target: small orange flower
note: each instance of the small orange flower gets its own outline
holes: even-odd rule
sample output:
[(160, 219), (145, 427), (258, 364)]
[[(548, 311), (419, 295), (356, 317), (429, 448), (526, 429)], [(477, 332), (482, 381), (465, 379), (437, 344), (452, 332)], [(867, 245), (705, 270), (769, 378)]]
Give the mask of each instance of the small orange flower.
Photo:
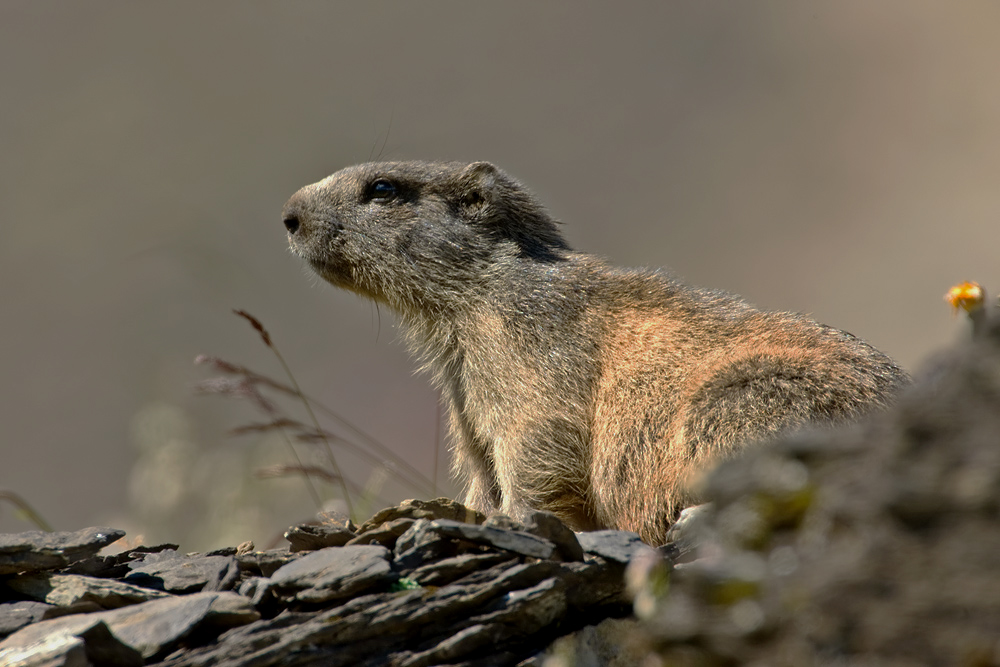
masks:
[(966, 281), (962, 283), (954, 286), (944, 295), (944, 299), (953, 307), (956, 314), (960, 308), (970, 313), (982, 307), (984, 299), (984, 290), (979, 284), (975, 282)]

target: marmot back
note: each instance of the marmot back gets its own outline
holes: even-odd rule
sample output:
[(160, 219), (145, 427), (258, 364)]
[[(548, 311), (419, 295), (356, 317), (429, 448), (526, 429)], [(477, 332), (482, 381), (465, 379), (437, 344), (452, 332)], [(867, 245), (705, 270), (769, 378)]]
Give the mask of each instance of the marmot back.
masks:
[(650, 543), (660, 543), (680, 509), (693, 501), (686, 484), (696, 472), (754, 442), (805, 424), (846, 422), (888, 404), (908, 377), (888, 357), (851, 335), (792, 314), (759, 311), (733, 295), (690, 287), (661, 272), (622, 270), (569, 248), (551, 217), (524, 186), (488, 163), (413, 162), (373, 163), (347, 168), (294, 194), (282, 212), (292, 248), (326, 280), (390, 306), (401, 315), (409, 343), (444, 394), (450, 417), (456, 471), (466, 484), (466, 503), (483, 512), (500, 511), (518, 520), (535, 508), (552, 511), (577, 530), (611, 527), (634, 530)]

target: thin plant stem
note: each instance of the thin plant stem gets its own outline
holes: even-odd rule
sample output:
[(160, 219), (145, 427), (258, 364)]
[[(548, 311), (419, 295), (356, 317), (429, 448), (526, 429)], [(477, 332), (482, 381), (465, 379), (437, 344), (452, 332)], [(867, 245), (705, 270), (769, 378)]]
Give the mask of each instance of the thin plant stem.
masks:
[(343, 428), (349, 431), (365, 443), (377, 450), (384, 456), (390, 459), (397, 465), (418, 480), (425, 486), (425, 490), (434, 488), (434, 482), (418, 471), (410, 464), (377, 440), (341, 416), (332, 409), (322, 404), (317, 402), (318, 409)]
[[(303, 393), (289, 367), (276, 347), (272, 346), (272, 350), (284, 369), (296, 393), (302, 402), (312, 423), (319, 435), (324, 433), (313, 410), (310, 402)], [(348, 486), (334, 455), (329, 439), (323, 435), (322, 440), (331, 466), (340, 483), (348, 512), (348, 516), (353, 516), (353, 507)]]
[[(242, 310), (234, 310), (235, 314), (248, 320), (261, 337), (267, 347), (272, 350), (285, 372), (297, 397), (301, 400), (315, 428), (317, 433), (321, 435), (330, 465), (339, 481), (349, 516), (353, 516), (353, 506), (346, 481), (336, 460), (330, 443), (321, 427), (309, 401), (299, 386), (291, 370), (266, 330), (257, 318)], [(301, 467), (301, 462), (296, 454), (297, 463)], [(286, 434), (286, 439), (291, 447), (290, 441)], [(316, 493), (317, 501), (320, 496)], [(320, 510), (322, 506), (320, 501)]]
[[(422, 487), (421, 493), (433, 493), (433, 481), (376, 439), (315, 398), (307, 394), (301, 394), (309, 400), (314, 408), (331, 419), (341, 427), (355, 436), (363, 443), (405, 472), (410, 477), (402, 477), (399, 471), (393, 473), (416, 488)], [(196, 363), (210, 363), (223, 373), (242, 376), (254, 384), (260, 384), (283, 394), (302, 399), (292, 387), (255, 372), (248, 368), (230, 363), (218, 358), (203, 355), (196, 358)], [(377, 464), (384, 464), (383, 460), (370, 458), (373, 454), (364, 450), (362, 446), (346, 438), (336, 438), (339, 442)], [(219, 391), (209, 386), (202, 389), (210, 393)], [(260, 406), (262, 402), (258, 396), (252, 396)], [(268, 406), (263, 410), (269, 414), (274, 411)]]
[[(296, 463), (299, 468), (305, 468), (285, 428), (281, 427), (279, 430), (284, 440)], [(304, 477), (311, 495), (319, 511), (323, 511), (323, 503), (318, 491), (310, 476), (307, 473)]]
[(18, 494), (12, 491), (4, 490), (0, 490), (0, 500), (6, 500), (17, 507), (20, 512), (30, 521), (43, 531), (48, 532), (53, 532), (52, 526), (25, 500)]

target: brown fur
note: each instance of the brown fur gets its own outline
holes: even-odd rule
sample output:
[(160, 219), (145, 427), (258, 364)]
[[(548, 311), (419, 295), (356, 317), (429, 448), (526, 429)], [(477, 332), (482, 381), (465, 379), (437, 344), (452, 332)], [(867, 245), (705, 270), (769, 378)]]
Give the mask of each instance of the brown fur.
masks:
[(619, 270), (595, 257), (571, 250), (542, 206), (517, 182), (488, 163), (388, 162), (349, 167), (294, 194), (282, 212), (292, 248), (326, 280), (390, 306), (402, 316), (409, 342), (446, 397), (453, 432), (455, 468), (467, 485), (466, 502), (476, 509), (522, 518), (533, 508), (553, 511), (576, 529), (611, 527), (634, 530), (650, 543), (660, 543), (680, 508), (693, 500), (685, 484), (697, 470), (755, 441), (803, 424), (846, 421), (888, 404), (907, 376), (887, 357), (853, 336), (792, 314), (763, 312), (728, 294), (690, 287), (662, 272)]

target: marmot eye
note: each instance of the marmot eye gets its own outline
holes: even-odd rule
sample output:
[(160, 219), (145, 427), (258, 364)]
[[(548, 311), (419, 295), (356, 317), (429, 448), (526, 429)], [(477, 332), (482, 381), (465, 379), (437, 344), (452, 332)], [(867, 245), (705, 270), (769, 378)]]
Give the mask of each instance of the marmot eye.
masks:
[(396, 186), (388, 180), (384, 179), (377, 179), (371, 185), (369, 191), (370, 196), (372, 200), (382, 201), (386, 201), (390, 200), (396, 196), (397, 192)]

